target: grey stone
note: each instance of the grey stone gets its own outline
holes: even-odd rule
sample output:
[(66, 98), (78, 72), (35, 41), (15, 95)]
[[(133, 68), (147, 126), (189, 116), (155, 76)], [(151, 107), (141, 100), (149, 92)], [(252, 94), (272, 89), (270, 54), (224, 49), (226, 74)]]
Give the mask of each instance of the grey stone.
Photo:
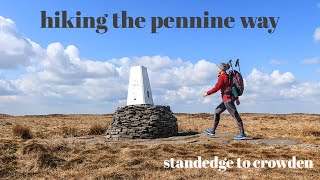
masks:
[(113, 115), (113, 121), (107, 131), (107, 139), (114, 140), (124, 139), (141, 138), (145, 139), (146, 138), (158, 138), (174, 136), (178, 133), (178, 127), (177, 120), (171, 111), (169, 106), (161, 106), (139, 105), (132, 106), (128, 106), (122, 107), (117, 109)]

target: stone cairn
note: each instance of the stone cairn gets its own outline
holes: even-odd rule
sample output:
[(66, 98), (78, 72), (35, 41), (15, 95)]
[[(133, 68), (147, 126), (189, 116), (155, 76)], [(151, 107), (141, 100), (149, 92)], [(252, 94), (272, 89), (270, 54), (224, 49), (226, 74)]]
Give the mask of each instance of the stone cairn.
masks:
[(118, 108), (113, 115), (113, 120), (111, 125), (107, 130), (106, 134), (107, 134), (106, 138), (110, 140), (131, 139), (149, 139), (170, 137), (178, 134), (178, 126), (176, 117), (173, 114), (169, 106), (141, 105), (131, 105), (127, 106)]

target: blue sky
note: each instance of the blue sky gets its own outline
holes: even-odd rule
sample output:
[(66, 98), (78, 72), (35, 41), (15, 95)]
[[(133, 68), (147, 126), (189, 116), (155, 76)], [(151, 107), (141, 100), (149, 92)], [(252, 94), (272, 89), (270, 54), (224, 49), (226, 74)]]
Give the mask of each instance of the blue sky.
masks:
[[(320, 14), (316, 1), (297, 1), (293, 2), (287, 1), (267, 1), (263, 2), (249, 1), (230, 1), (226, 2), (216, 1), (127, 1), (120, 0), (115, 2), (97, 1), (80, 1), (74, 2), (61, 0), (45, 2), (31, 1), (26, 2), (16, 1), (5, 1), (4, 5), (0, 7), (0, 11), (4, 17), (14, 20), (20, 32), (41, 45), (46, 46), (53, 42), (60, 42), (65, 45), (74, 44), (81, 50), (82, 56), (100, 60), (123, 57), (151, 55), (164, 55), (174, 58), (178, 57), (193, 61), (204, 58), (221, 60), (240, 57), (242, 62), (258, 66), (266, 65), (270, 59), (279, 59), (297, 63), (307, 55), (316, 56), (320, 46), (315, 46), (312, 37), (313, 31), (319, 24), (318, 18)], [(271, 16), (280, 17), (279, 26), (274, 34), (269, 34), (263, 29), (242, 29), (239, 20), (235, 29), (161, 29), (159, 34), (151, 34), (149, 28), (139, 29), (112, 29), (107, 34), (101, 35), (95, 33), (93, 29), (40, 29), (40, 10), (46, 10), (48, 14), (53, 14), (57, 10), (68, 10), (72, 16), (77, 10), (89, 16), (100, 16), (105, 13), (112, 14), (126, 10), (128, 15), (145, 17), (158, 16), (164, 17), (169, 16), (197, 16), (202, 15), (204, 11), (209, 11), (211, 16), (232, 16), (236, 18), (242, 16)], [(284, 53), (284, 49), (288, 52), (296, 53)]]
[[(122, 105), (126, 95), (127, 74), (122, 76), (119, 68), (128, 66), (128, 64), (119, 63), (122, 58), (129, 58), (129, 65), (146, 65), (153, 77), (161, 76), (161, 68), (169, 74), (162, 74), (163, 78), (173, 73), (178, 69), (187, 69), (192, 66), (194, 74), (201, 60), (205, 60), (209, 67), (214, 67), (220, 62), (240, 58), (242, 71), (245, 79), (253, 79), (257, 81), (270, 81), (269, 89), (279, 89), (279, 92), (268, 91), (264, 94), (253, 87), (248, 86), (247, 97), (243, 96), (243, 106), (238, 106), (242, 111), (251, 112), (287, 113), (300, 111), (304, 112), (317, 113), (317, 109), (303, 105), (315, 102), (311, 100), (318, 93), (313, 91), (300, 96), (299, 92), (306, 87), (315, 88), (319, 87), (320, 67), (320, 40), (316, 38), (316, 30), (320, 25), (320, 0), (301, 1), (276, 0), (264, 1), (200, 1), (170, 0), (154, 1), (147, 0), (91, 1), (67, 1), (63, 0), (49, 1), (30, 1), (4, 0), (0, 8), (0, 15), (5, 19), (11, 19), (15, 25), (10, 35), (28, 39), (39, 46), (33, 55), (20, 56), (17, 68), (0, 67), (0, 78), (6, 86), (3, 91), (3, 100), (4, 113), (19, 114), (64, 112), (77, 113), (76, 109), (69, 104), (78, 104), (80, 109), (88, 113), (98, 113), (111, 112), (117, 105)], [(44, 72), (50, 72), (52, 76), (57, 71), (35, 59), (51, 59), (42, 53), (51, 49), (63, 51), (59, 45), (66, 49), (70, 44), (77, 48), (66, 52), (67, 56), (79, 50), (79, 58), (88, 66), (94, 62), (108, 62), (120, 75), (110, 81), (122, 80), (121, 89), (117, 97), (97, 96), (91, 100), (81, 97), (76, 98), (79, 93), (89, 92), (90, 86), (85, 91), (65, 93), (54, 88), (61, 87), (66, 83), (58, 80), (51, 82), (52, 78), (39, 80), (39, 86), (27, 89), (22, 87), (21, 83), (26, 79), (32, 77), (36, 79), (35, 75)], [(98, 17), (106, 13), (110, 15), (125, 10), (130, 17), (144, 16), (147, 20), (147, 27), (142, 29), (115, 29), (111, 27), (111, 19), (108, 18), (109, 32), (105, 34), (97, 34), (94, 29), (40, 29), (41, 17), (39, 12), (43, 10), (52, 15), (57, 11), (66, 10), (70, 15), (74, 15), (77, 10), (81, 11), (82, 15)], [(201, 69), (201, 71), (208, 70), (206, 76), (200, 76), (191, 83), (187, 83), (177, 76), (179, 83), (170, 82), (166, 79), (165, 84), (151, 79), (151, 86), (155, 86), (154, 91), (159, 93), (159, 99), (168, 99), (159, 103), (172, 105), (178, 112), (187, 112), (191, 109), (195, 112), (210, 112), (220, 97), (209, 97), (214, 100), (203, 103), (200, 96), (188, 97), (181, 95), (184, 91), (201, 93), (207, 88), (213, 86), (216, 80), (215, 70)], [(178, 17), (202, 16), (204, 11), (208, 11), (210, 16), (232, 17), (236, 18), (236, 26), (232, 29), (160, 29), (158, 34), (150, 34), (150, 17), (157, 16), (165, 17), (169, 16)], [(264, 16), (280, 17), (276, 30), (273, 34), (269, 34), (266, 29), (243, 29), (239, 19), (242, 15), (255, 17)], [(85, 81), (93, 78), (84, 75), (87, 71), (77, 71), (75, 81), (82, 77), (81, 81), (69, 83), (68, 88), (83, 88)], [(275, 80), (271, 75), (278, 70), (282, 78), (289, 78), (288, 83), (274, 84)], [(95, 88), (101, 87), (104, 91), (97, 90), (90, 93), (107, 93), (113, 86), (106, 88), (102, 82), (96, 82)], [(261, 108), (254, 108), (257, 104), (245, 104), (245, 100), (255, 97), (255, 103), (262, 103)], [(304, 108), (282, 108), (287, 105), (301, 104)], [(70, 58), (61, 61), (66, 72), (69, 63)], [(24, 109), (31, 104), (41, 105), (43, 109), (32, 108)], [(172, 93), (179, 97), (176, 101), (170, 100)], [(288, 96), (285, 92), (298, 93), (295, 97)], [(0, 60), (9, 61), (11, 56), (3, 56)], [(62, 99), (51, 98), (49, 94), (53, 93)], [(267, 102), (280, 99), (277, 105)], [(30, 102), (34, 97), (39, 98), (39, 102)], [(50, 89), (49, 93), (40, 94), (35, 92), (42, 92)], [(13, 102), (9, 99), (14, 97), (20, 99)], [(69, 98), (68, 104), (60, 101)], [(258, 73), (262, 78), (252, 78)], [(92, 77), (101, 80), (99, 75)], [(53, 43), (59, 43), (54, 46), (49, 46)], [(58, 108), (65, 105), (69, 108)], [(9, 94), (8, 86), (12, 87)], [(0, 43), (4, 47), (6, 42)], [(251, 86), (256, 86), (255, 81)], [(42, 85), (42, 89), (36, 89)], [(267, 100), (260, 97), (268, 97)], [(191, 102), (192, 99), (198, 103)]]

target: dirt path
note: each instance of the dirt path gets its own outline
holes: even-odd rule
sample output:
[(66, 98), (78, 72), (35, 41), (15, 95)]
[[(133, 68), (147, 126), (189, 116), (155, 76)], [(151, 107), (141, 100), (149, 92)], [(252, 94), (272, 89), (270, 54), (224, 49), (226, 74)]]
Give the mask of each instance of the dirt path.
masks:
[(101, 144), (122, 142), (140, 144), (148, 145), (171, 144), (188, 144), (197, 143), (201, 144), (218, 142), (221, 143), (242, 143), (263, 145), (272, 146), (282, 146), (297, 147), (309, 149), (320, 150), (320, 145), (312, 144), (301, 144), (298, 140), (292, 139), (271, 138), (269, 139), (265, 138), (261, 138), (249, 137), (244, 140), (233, 140), (233, 134), (229, 133), (219, 133), (215, 136), (211, 136), (204, 133), (181, 133), (177, 136), (167, 138), (151, 139), (140, 139), (112, 141), (106, 139), (105, 136), (86, 136), (69, 138), (65, 138), (51, 139), (43, 140), (47, 143), (61, 142), (66, 143), (73, 143), (96, 144)]

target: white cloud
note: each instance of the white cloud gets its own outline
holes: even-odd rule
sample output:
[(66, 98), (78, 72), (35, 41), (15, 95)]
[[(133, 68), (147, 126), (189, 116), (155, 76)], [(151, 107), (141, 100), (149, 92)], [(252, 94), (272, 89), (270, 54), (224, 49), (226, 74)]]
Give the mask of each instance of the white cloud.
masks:
[(282, 74), (281, 75), (279, 70), (276, 70), (272, 72), (270, 76), (272, 81), (274, 84), (275, 85), (284, 85), (293, 83), (295, 80), (295, 79), (294, 75), (290, 72), (286, 72)]
[(320, 27), (316, 28), (316, 29), (314, 33), (314, 38), (315, 42), (319, 42), (320, 40)]
[(275, 70), (270, 74), (265, 73), (260, 71), (255, 68), (254, 68), (246, 79), (246, 84), (245, 84), (250, 90), (255, 91), (262, 91), (266, 92), (270, 91), (277, 91), (277, 89), (281, 86), (286, 86), (290, 85), (295, 82), (295, 78), (293, 74), (290, 72), (286, 72), (282, 74), (281, 74), (279, 70)]
[(302, 61), (302, 64), (316, 64), (320, 63), (320, 59), (316, 57), (313, 58), (305, 59)]
[(25, 65), (29, 64), (39, 47), (37, 44), (24, 37), (16, 31), (16, 27), (15, 23), (11, 20), (9, 19), (5, 19), (4, 17), (0, 16), (0, 55), (1, 53), (0, 60), (0, 69), (16, 68), (21, 65)]
[(280, 73), (280, 71), (276, 70), (269, 74), (258, 70), (254, 68), (246, 79), (245, 78), (247, 85), (245, 89), (244, 95), (239, 98), (243, 102), (240, 107), (240, 111), (249, 112), (259, 112), (280, 113), (305, 112), (313, 113), (317, 113), (318, 111), (316, 107), (320, 105), (320, 102), (314, 97), (319, 97), (320, 82), (314, 82), (300, 83), (296, 80), (294, 75), (290, 72)]
[[(79, 51), (76, 47), (71, 45), (65, 48), (59, 43), (53, 43), (48, 46), (44, 53), (43, 60), (36, 65), (26, 67), (27, 74), (19, 79), (14, 80), (14, 84), (21, 93), (25, 95), (31, 95), (37, 97), (48, 98), (69, 99), (73, 101), (85, 101), (89, 100), (102, 101), (106, 101), (110, 103), (123, 102), (126, 98), (129, 68), (133, 65), (143, 65), (149, 68), (149, 73), (153, 89), (156, 93), (155, 98), (163, 103), (175, 102), (168, 99), (175, 99), (180, 102), (192, 103), (196, 101), (200, 103), (201, 92), (195, 93), (201, 87), (208, 84), (217, 77), (216, 69), (216, 65), (205, 60), (200, 60), (195, 63), (184, 61), (180, 59), (172, 60), (167, 57), (158, 56), (148, 57), (147, 56), (130, 58), (126, 57), (118, 60), (114, 59), (106, 62), (88, 60), (80, 57)], [(171, 92), (176, 93), (174, 98)], [(114, 62), (118, 62), (117, 66)], [(167, 102), (162, 99), (167, 99)], [(206, 90), (202, 88), (203, 92)]]
[[(183, 61), (181, 59), (174, 61), (169, 58), (170, 57), (155, 56), (149, 57), (151, 56), (145, 56), (141, 57), (137, 57), (131, 60), (133, 66), (134, 65), (143, 65), (145, 66), (152, 71), (157, 70), (162, 70), (168, 68), (166, 67), (171, 67), (175, 65), (179, 65), (183, 64)], [(127, 59), (129, 59), (128, 57)]]
[(19, 97), (18, 99), (18, 96), (14, 95), (9, 95), (7, 96), (0, 96), (0, 104), (11, 103), (9, 102), (14, 102), (18, 101)]
[(168, 66), (167, 69), (161, 71), (161, 70), (152, 71), (150, 76), (155, 80), (154, 82), (158, 85), (163, 85), (167, 87), (177, 87), (193, 85), (195, 86), (200, 85), (205, 85), (213, 79), (217, 77), (216, 69), (216, 65), (212, 63), (205, 60), (200, 60), (194, 64), (190, 62), (182, 64), (178, 66), (174, 66), (172, 67)]
[(3, 96), (12, 95), (16, 93), (16, 89), (14, 85), (9, 81), (4, 80), (0, 79), (0, 96)]
[[(269, 74), (258, 70), (255, 67), (251, 72), (245, 79), (245, 90), (243, 95), (240, 99), (247, 103), (247, 105), (252, 105), (247, 108), (257, 108), (254, 106), (258, 106), (258, 104), (264, 104), (264, 106), (272, 102), (276, 102), (285, 98), (281, 93), (284, 89), (290, 88), (292, 85), (296, 84), (296, 80), (294, 75), (290, 72), (280, 73), (280, 70), (275, 70)], [(267, 109), (260, 108), (262, 111)]]
[(303, 100), (311, 99), (315, 100), (315, 97), (319, 97), (320, 95), (320, 90), (319, 92), (320, 84), (320, 83), (314, 83), (306, 82), (308, 83), (304, 83), (299, 86), (293, 86), (289, 88), (281, 90), (280, 96), (281, 95), (285, 97), (296, 98), (305, 99)]

